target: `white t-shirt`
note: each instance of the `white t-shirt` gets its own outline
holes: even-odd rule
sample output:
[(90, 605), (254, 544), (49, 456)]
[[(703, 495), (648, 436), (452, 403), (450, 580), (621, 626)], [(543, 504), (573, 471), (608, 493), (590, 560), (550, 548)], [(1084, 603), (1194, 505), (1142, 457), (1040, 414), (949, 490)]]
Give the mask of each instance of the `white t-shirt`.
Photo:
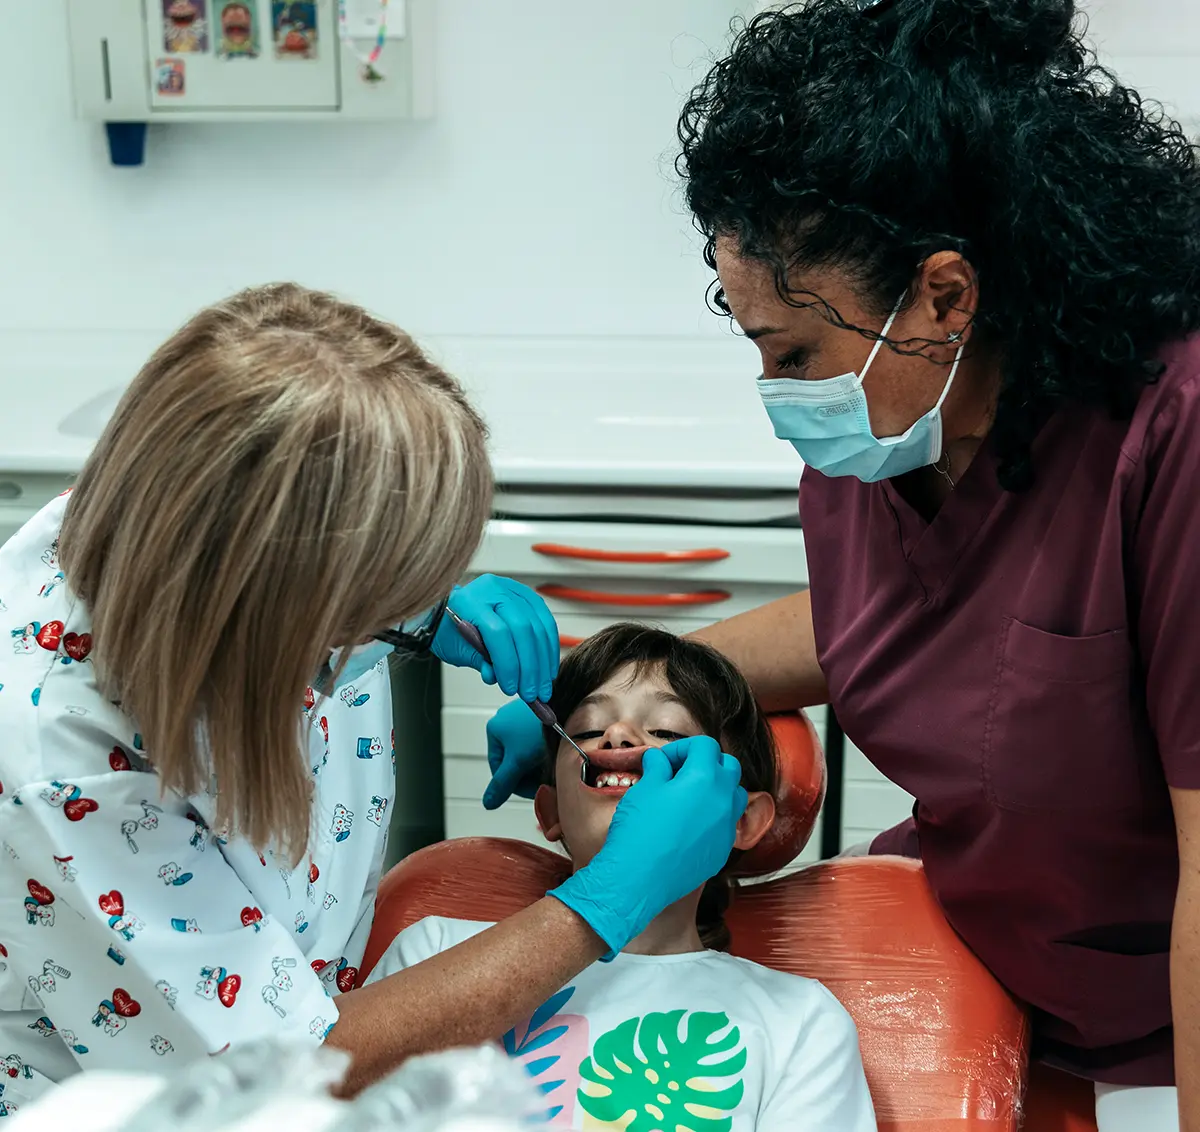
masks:
[(101, 694), (94, 680), (88, 612), (65, 584), (57, 559), (57, 537), (67, 499), (59, 497), (0, 548), (0, 994), (0, 1116), (81, 1068), (153, 1072), (255, 1037), (291, 1033), (320, 1041), (338, 1015), (332, 996), (353, 984), (370, 929), (394, 784), (390, 685), (383, 665), (333, 696), (298, 706), (313, 774), (313, 831), (307, 856), (297, 868), (215, 829), (215, 797), (163, 794), (133, 722)]
[[(545, 1097), (550, 1126), (582, 1130), (742, 1132), (875, 1132), (876, 1125), (853, 1020), (819, 982), (776, 971), (718, 951), (658, 956), (621, 953), (610, 963), (593, 964), (502, 1040), (507, 1052), (522, 1061)], [(399, 935), (371, 974), (370, 982), (415, 965), (485, 930), (490, 924), (431, 917), (415, 923)]]

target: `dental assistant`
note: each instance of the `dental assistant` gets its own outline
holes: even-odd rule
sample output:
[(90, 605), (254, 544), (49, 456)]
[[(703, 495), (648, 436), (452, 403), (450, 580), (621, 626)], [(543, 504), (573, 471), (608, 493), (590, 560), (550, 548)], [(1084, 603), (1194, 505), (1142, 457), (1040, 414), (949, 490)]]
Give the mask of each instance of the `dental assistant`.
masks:
[[(456, 588), (484, 531), (493, 488), (482, 423), (453, 379), (425, 358), (407, 334), (352, 305), (290, 284), (249, 290), (198, 314), (159, 349), (133, 381), (71, 492), (50, 504), (0, 549), (0, 609), (9, 629), (0, 664), (0, 1115), (10, 1114), (80, 1069), (155, 1071), (269, 1034), (329, 1042), (353, 1054), (348, 1091), (377, 1079), (413, 1053), (494, 1039), (598, 958), (620, 949), (658, 914), (722, 868), (747, 799), (735, 765), (710, 744), (666, 746), (618, 808), (609, 839), (591, 863), (534, 906), (427, 963), (359, 990), (354, 985), (371, 924), (395, 782), (388, 655), (430, 653), (526, 699), (549, 698), (558, 658), (558, 631), (540, 598), (524, 586), (488, 575)], [(449, 606), (481, 633), (491, 664), (468, 646), (444, 611)]]
[[(686, 194), (721, 284), (715, 300), (762, 353), (760, 393), (776, 430), (806, 461), (799, 495), (811, 589), (698, 634), (740, 664), (764, 705), (775, 710), (831, 702), (846, 732), (877, 766), (917, 799), (913, 819), (876, 840), (871, 851), (919, 856), (947, 919), (1006, 987), (1032, 1008), (1035, 1057), (1095, 1082), (1101, 1131), (1200, 1130), (1200, 600), (1200, 184), (1195, 150), (1182, 130), (1094, 64), (1069, 1), (1044, 0), (816, 0), (756, 18), (688, 100), (679, 127)], [(497, 769), (491, 802), (519, 782), (524, 746), (511, 709), (492, 723)]]

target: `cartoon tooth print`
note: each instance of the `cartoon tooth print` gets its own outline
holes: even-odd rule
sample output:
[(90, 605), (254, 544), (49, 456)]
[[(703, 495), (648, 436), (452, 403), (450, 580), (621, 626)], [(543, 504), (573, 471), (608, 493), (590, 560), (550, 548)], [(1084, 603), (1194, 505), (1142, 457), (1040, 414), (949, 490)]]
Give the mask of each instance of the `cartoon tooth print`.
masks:
[(371, 822), (377, 826), (381, 826), (388, 806), (388, 799), (377, 795), (371, 797), (371, 805), (367, 812), (367, 820)]
[(271, 970), (275, 973), (275, 977), (271, 980), (271, 985), (282, 991), (290, 991), (292, 987), (292, 977), (287, 973), (295, 969), (297, 960), (277, 954), (271, 961)]
[(296, 934), (303, 934), (310, 925), (304, 912), (302, 911), (296, 914), (294, 923), (295, 927), (294, 929)]
[(174, 1010), (176, 1006), (178, 994), (178, 990), (166, 980), (160, 980), (155, 984), (155, 988), (163, 997), (170, 1009)]
[(344, 804), (339, 803), (334, 806), (331, 830), (335, 841), (340, 842), (344, 841), (350, 836), (354, 815)]
[[(44, 630), (42, 625), (37, 622), (30, 622), (9, 631), (13, 644), (13, 652), (18, 655), (31, 655), (35, 654), (40, 643), (39, 638), (43, 636)], [(50, 640), (53, 634), (45, 634), (44, 639)], [(54, 649), (57, 649), (58, 640), (54, 640)], [(61, 625), (61, 622), (50, 623)]]
[(56, 538), (44, 552), (41, 557), (42, 563), (51, 569), (57, 569), (59, 565), (59, 540)]
[(127, 1027), (128, 1020), (139, 1015), (142, 1007), (125, 989), (117, 987), (109, 999), (102, 1000), (92, 1020), (93, 1026), (103, 1029), (108, 1036), (115, 1036)]
[(73, 856), (62, 857), (54, 856), (54, 860), (60, 876), (64, 881), (70, 882), (74, 882), (77, 875), (77, 871), (71, 862), (73, 861)]
[(62, 979), (68, 979), (72, 976), (69, 971), (57, 964), (52, 960), (48, 959), (44, 961), (41, 976), (31, 975), (28, 980), (29, 985), (34, 994), (53, 993), (57, 990), (55, 975)]
[(10, 1054), (0, 1060), (0, 1075), (6, 1075), (12, 1079), (21, 1078), (27, 1080), (33, 1080), (33, 1070), (28, 1066), (24, 1065), (21, 1058), (15, 1054)]
[(357, 757), (360, 759), (373, 759), (383, 753), (383, 746), (380, 738), (360, 737), (357, 741)]
[(242, 981), (239, 975), (228, 973), (224, 967), (214, 966), (202, 968), (196, 990), (198, 996), (210, 1001), (215, 999), (228, 1009), (234, 1006)]
[(182, 870), (178, 864), (172, 861), (165, 864), (158, 870), (157, 875), (163, 881), (165, 885), (179, 887), (189, 882), (193, 877), (193, 873)]
[(163, 813), (162, 808), (143, 799), (140, 804), (143, 810), (143, 818), (138, 823), (144, 830), (151, 831), (158, 829), (159, 821), (158, 815)]
[(316, 960), (311, 963), (313, 969), (327, 989), (334, 987), (343, 994), (353, 989), (358, 976), (358, 969), (348, 965), (347, 959), (343, 956), (336, 961), (326, 962)]
[(200, 934), (201, 930), (198, 926), (195, 918), (172, 918), (170, 922), (173, 929), (181, 933), (194, 934)]
[(174, 1048), (170, 1041), (161, 1035), (155, 1034), (150, 1041), (150, 1047), (153, 1052), (161, 1057), (171, 1052), (173, 1052)]
[(337, 902), (336, 896), (330, 892), (326, 892), (322, 904), (323, 909), (328, 910), (332, 908)]
[(322, 1017), (316, 1017), (311, 1021), (309, 1029), (313, 1035), (322, 1038), (327, 1037), (333, 1026)]
[(27, 923), (32, 926), (53, 927), (55, 922), (54, 895), (46, 886), (31, 878), (26, 881), (28, 894), (24, 901)]
[(122, 893), (115, 889), (98, 897), (99, 908), (109, 917), (109, 926), (126, 941), (132, 941), (136, 933), (144, 929), (144, 924), (138, 917), (126, 911)]
[(88, 1047), (79, 1042), (74, 1032), (68, 1029), (59, 1032), (62, 1039), (69, 1049), (71, 1049), (75, 1054), (82, 1055), (89, 1053)]
[(279, 991), (276, 986), (268, 984), (262, 988), (261, 994), (263, 1002), (268, 1006), (281, 1018), (285, 1018), (287, 1014), (286, 1010), (278, 1004)]
[(360, 707), (367, 703), (370, 698), (369, 694), (359, 693), (354, 685), (347, 685), (340, 691), (340, 698), (345, 705), (349, 708), (355, 708)]

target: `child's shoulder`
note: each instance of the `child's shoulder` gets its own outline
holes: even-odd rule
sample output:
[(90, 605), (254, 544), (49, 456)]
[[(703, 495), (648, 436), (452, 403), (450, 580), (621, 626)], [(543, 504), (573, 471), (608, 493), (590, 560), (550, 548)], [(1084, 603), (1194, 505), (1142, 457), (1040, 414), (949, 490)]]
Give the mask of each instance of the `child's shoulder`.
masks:
[(729, 978), (739, 980), (745, 986), (751, 986), (764, 993), (785, 1012), (797, 1012), (811, 1019), (824, 1018), (834, 1024), (844, 1023), (849, 1029), (854, 1029), (854, 1023), (843, 1006), (824, 984), (815, 979), (774, 969), (744, 958), (723, 953), (716, 953), (717, 960), (724, 965)]
[(429, 916), (416, 921), (401, 934), (410, 938), (421, 937), (439, 945), (436, 950), (445, 950), (474, 936), (494, 925), (493, 923), (437, 916)]

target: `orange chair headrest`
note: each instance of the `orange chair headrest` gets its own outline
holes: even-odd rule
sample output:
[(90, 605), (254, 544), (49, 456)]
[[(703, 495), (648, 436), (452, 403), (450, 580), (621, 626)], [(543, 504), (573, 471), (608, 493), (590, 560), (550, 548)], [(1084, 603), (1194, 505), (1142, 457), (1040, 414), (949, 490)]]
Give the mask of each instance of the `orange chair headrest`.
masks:
[(779, 785), (776, 795), (776, 818), (773, 826), (758, 845), (743, 856), (732, 871), (736, 876), (748, 878), (767, 875), (778, 871), (797, 857), (810, 838), (825, 795), (826, 771), (823, 751), (814, 727), (803, 711), (771, 715), (769, 721), (776, 746), (780, 770)]

